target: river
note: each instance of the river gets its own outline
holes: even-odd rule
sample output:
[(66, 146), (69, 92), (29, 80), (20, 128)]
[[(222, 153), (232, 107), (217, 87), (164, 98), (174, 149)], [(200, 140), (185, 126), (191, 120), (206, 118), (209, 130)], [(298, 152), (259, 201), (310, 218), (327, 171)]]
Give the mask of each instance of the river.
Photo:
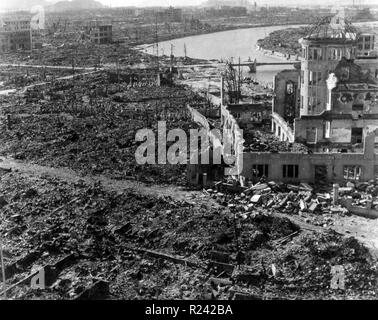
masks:
[[(281, 60), (280, 58), (266, 55), (261, 51), (257, 49), (256, 45), (258, 40), (264, 38), (274, 31), (294, 27), (301, 27), (297, 25), (287, 25), (283, 26), (258, 27), (245, 29), (239, 29), (214, 33), (187, 37), (161, 42), (159, 44), (159, 55), (170, 55), (172, 43), (173, 47), (173, 52), (175, 56), (184, 56), (184, 46), (186, 46), (186, 52), (188, 57), (209, 60), (214, 59), (219, 60), (225, 58), (229, 59), (233, 58), (235, 62), (240, 57), (243, 62), (249, 59), (247, 58), (255, 59), (259, 62), (276, 62)], [(289, 66), (262, 66), (258, 68), (255, 76), (258, 80), (266, 82), (272, 82), (274, 77), (280, 70), (293, 68)], [(154, 48), (150, 45), (145, 47), (144, 51), (154, 55)], [(365, 24), (372, 25), (377, 25), (375, 22)], [(361, 23), (356, 23), (356, 25), (361, 26)]]
[[(159, 54), (170, 55), (172, 43), (173, 47), (173, 52), (175, 56), (184, 56), (184, 45), (188, 56), (192, 58), (205, 59), (209, 60), (214, 59), (218, 60), (227, 58), (228, 59), (233, 58), (236, 62), (240, 56), (241, 61), (245, 61), (249, 58), (254, 59), (256, 58), (258, 62), (276, 62), (282, 60), (276, 57), (265, 55), (262, 51), (258, 50), (256, 46), (258, 40), (264, 38), (274, 31), (286, 28), (295, 27), (299, 27), (298, 25), (294, 26), (281, 26), (261, 27), (233, 30), (201, 35), (193, 36), (166, 41), (159, 43)], [(290, 66), (259, 66), (255, 77), (260, 81), (272, 82), (274, 75), (281, 70), (293, 68)], [(154, 49), (151, 45), (144, 49), (145, 52), (152, 54), (154, 53)]]

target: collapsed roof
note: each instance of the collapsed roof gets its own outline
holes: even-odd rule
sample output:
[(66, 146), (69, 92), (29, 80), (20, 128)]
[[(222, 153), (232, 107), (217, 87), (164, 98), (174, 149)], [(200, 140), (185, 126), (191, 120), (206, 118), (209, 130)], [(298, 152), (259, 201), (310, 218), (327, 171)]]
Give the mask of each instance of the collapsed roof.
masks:
[(348, 21), (341, 15), (334, 16), (327, 16), (322, 18), (312, 25), (305, 39), (313, 40), (332, 39), (355, 40), (357, 39), (358, 30)]

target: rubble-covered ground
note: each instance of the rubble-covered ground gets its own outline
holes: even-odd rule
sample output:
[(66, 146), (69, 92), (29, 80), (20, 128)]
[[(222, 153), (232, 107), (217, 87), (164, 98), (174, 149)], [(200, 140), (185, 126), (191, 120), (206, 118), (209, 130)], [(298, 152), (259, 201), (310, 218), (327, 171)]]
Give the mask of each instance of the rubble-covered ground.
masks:
[(250, 130), (244, 130), (244, 139), (245, 141), (244, 146), (246, 152), (286, 152), (307, 153), (308, 149), (305, 145), (298, 143), (293, 143), (280, 141), (274, 134), (270, 133), (268, 128), (265, 128), (265, 130), (256, 131)]
[(52, 70), (45, 68), (21, 67), (10, 65), (0, 65), (0, 91), (2, 90), (20, 88), (37, 83), (45, 82), (54, 79), (70, 75), (81, 72), (80, 70), (72, 70), (71, 68), (57, 69)]
[(297, 27), (295, 28), (289, 28), (272, 32), (265, 38), (258, 41), (260, 47), (265, 50), (276, 51), (284, 54), (297, 55), (295, 54), (301, 55), (301, 46), (298, 42), (298, 39), (305, 37), (309, 31), (309, 27)]
[[(128, 67), (133, 67), (142, 66), (146, 67), (155, 61), (155, 57), (151, 55), (146, 54), (134, 47), (124, 43), (112, 43), (105, 46), (88, 42), (84, 43), (72, 42), (72, 40), (62, 40), (52, 46), (47, 46), (32, 52), (27, 52), (21, 51), (14, 53), (2, 53), (1, 64), (12, 64), (50, 66), (57, 66), (72, 67), (72, 69), (87, 67), (98, 68), (111, 66)], [(172, 61), (176, 64), (195, 64), (205, 62), (204, 60), (179, 57), (174, 57)], [(160, 63), (170, 64), (171, 58), (165, 55), (160, 57)], [(53, 38), (51, 41), (55, 41)]]
[[(135, 152), (140, 142), (135, 141), (135, 135), (139, 129), (153, 129), (157, 137), (157, 121), (167, 121), (167, 129), (180, 128), (187, 131), (195, 127), (187, 111), (187, 104), (202, 103), (204, 100), (183, 86), (147, 86), (130, 88), (126, 82), (114, 83), (107, 79), (107, 72), (100, 72), (80, 80), (68, 81), (57, 81), (44, 87), (31, 88), (22, 95), (3, 96), (1, 112), (4, 120), (1, 125), (1, 154), (14, 156), (16, 158), (40, 164), (67, 167), (86, 173), (106, 174), (115, 178), (130, 178), (150, 182), (158, 181), (162, 183), (171, 182), (186, 184), (185, 165), (138, 165), (135, 160)], [(6, 113), (11, 115), (11, 128), (7, 128)]]
[[(75, 299), (98, 298), (125, 299), (246, 299), (317, 299), (375, 299), (378, 293), (376, 261), (372, 258), (368, 250), (352, 237), (346, 238), (331, 230), (311, 228), (310, 224), (300, 225), (277, 213), (273, 208), (265, 209), (255, 206), (246, 211), (232, 206), (219, 204), (205, 194), (201, 195), (197, 192), (188, 193), (186, 199), (158, 196), (129, 189), (114, 191), (98, 183), (87, 184), (83, 181), (72, 183), (50, 176), (2, 170), (0, 183), (1, 203), (1, 236), (3, 240), (7, 282), (7, 297), (21, 299)], [(345, 270), (345, 291), (330, 289), (331, 266), (342, 265)], [(31, 289), (29, 275), (45, 265), (47, 290)]]
[[(286, 185), (263, 181), (247, 182), (243, 190), (235, 194), (216, 188), (203, 191), (190, 191), (176, 186), (185, 184), (186, 167), (174, 165), (136, 165), (135, 160), (135, 133), (142, 128), (151, 128), (156, 132), (157, 121), (166, 119), (168, 128), (192, 129), (196, 127), (187, 113), (187, 104), (202, 106), (207, 102), (185, 87), (176, 85), (159, 87), (149, 84), (133, 87), (126, 81), (113, 80), (110, 72), (99, 71), (74, 80), (57, 80), (50, 84), (30, 88), (13, 95), (1, 96), (0, 155), (15, 158), (21, 165), (8, 165), (9, 161), (0, 161), (0, 235), (4, 248), (7, 297), (13, 299), (317, 299), (377, 299), (377, 262), (368, 249), (354, 238), (333, 231), (333, 223), (349, 214), (344, 208), (331, 206), (330, 186)], [(247, 137), (248, 147), (256, 151), (307, 151), (301, 146), (280, 143), (268, 134), (256, 132)], [(354, 205), (364, 205), (367, 199), (377, 195), (376, 183), (344, 185), (340, 196), (352, 196)], [(346, 290), (331, 290), (332, 266), (344, 266)], [(30, 288), (30, 278), (45, 266), (47, 289), (39, 290)], [(32, 163), (40, 164), (29, 171), (24, 168)]]

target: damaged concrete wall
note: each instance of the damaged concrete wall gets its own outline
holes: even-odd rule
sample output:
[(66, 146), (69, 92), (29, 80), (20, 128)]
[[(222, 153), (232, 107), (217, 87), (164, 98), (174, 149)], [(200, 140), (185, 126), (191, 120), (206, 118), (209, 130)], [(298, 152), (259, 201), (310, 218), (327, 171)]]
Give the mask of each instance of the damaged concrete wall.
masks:
[[(332, 153), (328, 154), (320, 153), (309, 154), (291, 153), (244, 153), (244, 158), (242, 175), (252, 179), (254, 176), (254, 169), (259, 165), (268, 166), (263, 175), (270, 180), (286, 182), (313, 182), (321, 180), (327, 181), (342, 182), (347, 180), (370, 181), (375, 175), (375, 168), (378, 164), (378, 158), (374, 152), (374, 142), (377, 131), (368, 135), (365, 139), (365, 146), (364, 153)], [(349, 168), (360, 168), (360, 174), (353, 177), (346, 173)]]
[(288, 123), (278, 114), (274, 112), (272, 114), (272, 131), (281, 141), (285, 141), (294, 142), (294, 134), (293, 130), (289, 127)]
[(332, 113), (346, 113), (352, 115), (353, 119), (358, 119), (367, 114), (378, 114), (378, 89), (376, 90), (347, 91), (332, 92)]
[(265, 105), (260, 103), (261, 104), (238, 104), (234, 105), (230, 104), (226, 107), (237, 121), (239, 126), (245, 128), (251, 129), (257, 125), (261, 124), (264, 122), (270, 121), (271, 110), (266, 107)]
[(239, 126), (238, 122), (237, 121), (232, 114), (227, 108), (226, 106), (221, 106), (221, 110), (222, 128), (223, 139), (225, 139), (225, 137), (229, 138), (231, 143), (231, 151), (233, 151), (237, 150), (240, 144), (244, 143), (243, 135), (243, 131)]
[[(275, 95), (273, 101), (273, 112), (275, 112), (286, 120), (290, 107), (295, 109), (295, 113), (291, 116), (295, 117), (300, 115), (298, 113), (299, 112), (297, 100), (298, 95), (299, 91), (298, 87), (299, 77), (299, 70), (283, 70), (276, 75), (274, 79), (274, 89)], [(289, 103), (287, 97), (293, 94), (294, 95), (293, 99), (293, 103)], [(294, 84), (294, 90), (292, 93), (288, 92), (290, 84)]]
[[(188, 163), (187, 168), (187, 181), (189, 185), (206, 187), (212, 185), (214, 181), (221, 178), (223, 174), (223, 170), (220, 165), (208, 164), (201, 164), (200, 153), (199, 155), (198, 164), (194, 164)], [(212, 150), (218, 148), (222, 148), (222, 142), (219, 136), (218, 136), (212, 131), (209, 123), (206, 117), (196, 110), (189, 105), (188, 104), (187, 108), (191, 116), (192, 120), (201, 126), (205, 130), (211, 146), (210, 153), (210, 163), (212, 163)]]
[[(318, 144), (319, 147), (333, 144), (332, 147), (344, 147), (348, 149), (359, 147), (355, 144), (360, 144), (359, 148), (362, 148), (362, 144), (363, 138), (367, 136), (370, 133), (375, 131), (378, 127), (377, 119), (368, 119), (367, 116), (362, 116), (360, 119), (356, 120), (347, 115), (343, 118), (336, 119), (329, 114), (324, 113), (323, 116), (315, 117), (304, 117), (295, 120), (295, 140), (299, 142), (304, 142)], [(362, 132), (361, 143), (354, 139), (352, 133), (354, 128), (361, 128)], [(311, 131), (316, 133), (316, 140), (314, 141), (310, 140), (309, 136)], [(376, 137), (376, 142), (378, 142), (378, 137)], [(326, 133), (328, 129), (329, 134)]]
[(288, 141), (293, 142), (294, 138), (293, 129), (290, 127), (293, 123), (295, 118), (299, 116), (299, 104), (298, 100), (299, 92), (299, 82), (300, 74), (298, 70), (283, 70), (274, 77), (274, 90), (275, 94), (272, 107), (272, 132), (282, 141)]
[(378, 78), (378, 60), (377, 58), (373, 59), (371, 57), (365, 58), (367, 57), (363, 58), (359, 57), (359, 58), (355, 60), (355, 63), (362, 67), (362, 69), (370, 72), (376, 78)]

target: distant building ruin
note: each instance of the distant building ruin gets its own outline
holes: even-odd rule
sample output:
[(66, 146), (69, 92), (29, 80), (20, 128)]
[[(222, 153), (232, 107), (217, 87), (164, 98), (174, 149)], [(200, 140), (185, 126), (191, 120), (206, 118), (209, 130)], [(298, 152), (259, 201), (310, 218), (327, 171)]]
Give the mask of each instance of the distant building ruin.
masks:
[(12, 18), (3, 18), (0, 25), (0, 53), (13, 52), (19, 50), (30, 50), (32, 46), (32, 39), (30, 19), (29, 17), (21, 18), (16, 17)]
[(312, 27), (308, 35), (300, 41), (302, 48), (302, 55), (301, 70), (286, 70), (279, 73), (275, 78), (275, 96), (273, 104), (272, 120), (272, 130), (279, 139), (305, 143), (315, 151), (322, 152), (340, 151), (345, 152), (362, 152), (364, 138), (378, 127), (378, 61), (376, 52), (374, 48), (374, 35), (360, 33), (342, 17), (335, 16), (325, 18), (317, 24)]
[(86, 32), (89, 36), (91, 42), (98, 44), (105, 44), (112, 43), (113, 39), (113, 30), (111, 22), (97, 21), (89, 21), (86, 27)]

